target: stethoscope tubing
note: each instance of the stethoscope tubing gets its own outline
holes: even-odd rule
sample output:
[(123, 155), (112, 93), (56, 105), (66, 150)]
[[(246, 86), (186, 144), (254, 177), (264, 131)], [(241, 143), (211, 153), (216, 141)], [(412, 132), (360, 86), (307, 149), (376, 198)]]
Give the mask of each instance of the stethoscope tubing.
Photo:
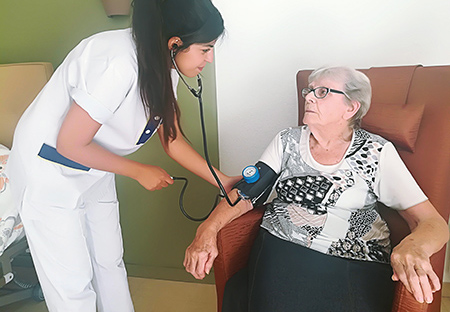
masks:
[(230, 206), (235, 206), (241, 199), (240, 197), (233, 203), (228, 196), (224, 187), (216, 173), (211, 163), (209, 156), (206, 135), (206, 130), (204, 118), (204, 112), (202, 96), (202, 80), (200, 74), (197, 75), (198, 90), (196, 90), (188, 84), (184, 78), (179, 70), (174, 58), (174, 52), (172, 49), (170, 53), (172, 63), (180, 78), (193, 95), (197, 98), (199, 105), (200, 119), (201, 123), (202, 139), (205, 158), (206, 162), (211, 173), (216, 181), (221, 193), (217, 195), (214, 205), (210, 212), (203, 218), (195, 218), (190, 216), (185, 210), (183, 205), (183, 201), (184, 193), (186, 189), (188, 182), (186, 178), (182, 177), (171, 177), (175, 180), (184, 180), (185, 184), (180, 194), (179, 204), (182, 212), (187, 218), (193, 221), (205, 221), (212, 212), (217, 204), (217, 200), (219, 196), (224, 197)]

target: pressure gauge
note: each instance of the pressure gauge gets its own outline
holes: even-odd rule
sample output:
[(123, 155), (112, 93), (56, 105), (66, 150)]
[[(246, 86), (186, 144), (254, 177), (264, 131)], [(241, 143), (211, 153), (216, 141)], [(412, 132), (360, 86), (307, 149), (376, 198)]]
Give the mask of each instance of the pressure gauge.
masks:
[(242, 175), (246, 183), (253, 183), (257, 181), (258, 180), (260, 176), (258, 168), (255, 166), (251, 165), (246, 167), (245, 167), (242, 172)]

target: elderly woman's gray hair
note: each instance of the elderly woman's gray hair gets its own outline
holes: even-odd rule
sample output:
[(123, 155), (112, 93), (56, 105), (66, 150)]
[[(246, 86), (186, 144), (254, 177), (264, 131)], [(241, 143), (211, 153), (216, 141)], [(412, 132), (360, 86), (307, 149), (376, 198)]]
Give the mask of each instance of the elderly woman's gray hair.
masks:
[(369, 109), (370, 107), (372, 92), (370, 81), (368, 77), (360, 71), (347, 67), (323, 67), (312, 72), (308, 79), (308, 83), (321, 79), (330, 79), (337, 82), (342, 82), (344, 85), (344, 91), (348, 96), (352, 100), (358, 101), (361, 105), (358, 111), (349, 122), (350, 126), (356, 129), (360, 127), (361, 121)]

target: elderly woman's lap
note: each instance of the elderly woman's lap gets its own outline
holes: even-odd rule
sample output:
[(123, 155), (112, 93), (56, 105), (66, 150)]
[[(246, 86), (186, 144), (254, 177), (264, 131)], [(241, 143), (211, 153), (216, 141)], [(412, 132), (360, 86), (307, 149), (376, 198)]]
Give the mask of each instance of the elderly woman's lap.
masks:
[(321, 311), (344, 311), (385, 312), (391, 309), (394, 285), (390, 278), (392, 271), (389, 265), (377, 263), (344, 259), (323, 254), (313, 250), (280, 239), (261, 229), (253, 247), (248, 267), (238, 273), (230, 279), (226, 286), (224, 297), (223, 312), (232, 312), (245, 311), (252, 312)]

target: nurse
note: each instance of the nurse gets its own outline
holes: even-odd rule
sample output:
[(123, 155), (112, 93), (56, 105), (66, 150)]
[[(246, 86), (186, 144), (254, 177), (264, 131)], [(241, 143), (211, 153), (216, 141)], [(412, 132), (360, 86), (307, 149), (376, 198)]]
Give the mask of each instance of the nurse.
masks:
[[(118, 174), (133, 178), (148, 190), (158, 190), (173, 183), (169, 174), (160, 167), (139, 163), (123, 157), (139, 149), (156, 131), (167, 154), (184, 167), (211, 183), (216, 184), (203, 158), (186, 143), (179, 125), (180, 114), (175, 93), (178, 77), (169, 58), (172, 53), (180, 71), (190, 78), (200, 73), (206, 64), (212, 62), (214, 44), (224, 29), (222, 16), (209, 0), (135, 0), (131, 29), (108, 31), (94, 35), (82, 41), (71, 51), (44, 88), (21, 118), (16, 129), (8, 167), (11, 183), (27, 235), (30, 248), (49, 311), (118, 312), (133, 311), (123, 259), (123, 251), (114, 176)], [(227, 191), (238, 179), (227, 176), (217, 171)]]

